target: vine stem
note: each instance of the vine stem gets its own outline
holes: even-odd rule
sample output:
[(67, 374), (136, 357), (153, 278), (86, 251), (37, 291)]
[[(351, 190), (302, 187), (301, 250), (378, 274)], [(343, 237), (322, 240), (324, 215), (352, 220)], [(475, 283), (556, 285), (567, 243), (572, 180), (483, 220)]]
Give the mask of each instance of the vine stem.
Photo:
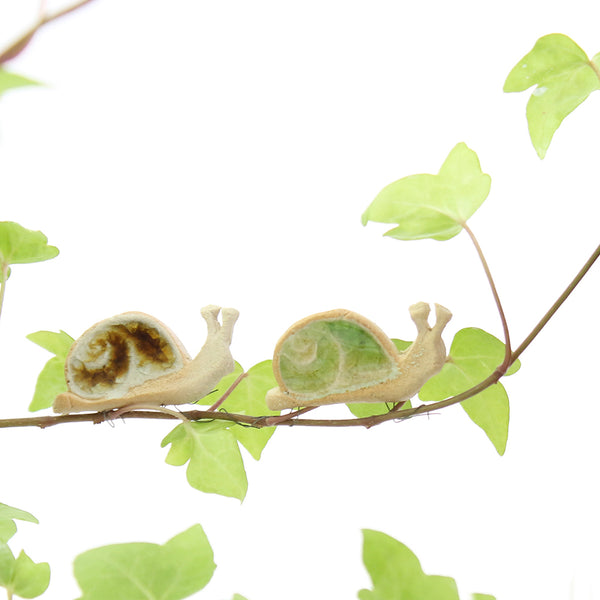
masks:
[(568, 297), (574, 290), (596, 261), (600, 256), (600, 244), (595, 250), (587, 261), (564, 291), (519, 346), (512, 354), (511, 361), (512, 365), (522, 353), (528, 347), (558, 310)]
[(462, 223), (463, 228), (470, 238), (475, 247), (479, 258), (484, 270), (495, 301), (496, 306), (501, 320), (505, 343), (505, 353), (503, 362), (498, 368), (500, 375), (504, 375), (511, 363), (511, 346), (509, 329), (507, 321), (498, 292), (489, 267), (480, 245), (474, 233), (466, 223)]
[(209, 412), (217, 410), (241, 382), (248, 375), (247, 372), (242, 372), (230, 386), (226, 391), (208, 410)]
[[(503, 376), (497, 368), (493, 373), (480, 383), (462, 393), (439, 402), (408, 409), (392, 410), (382, 415), (360, 418), (326, 420), (308, 419), (275, 419), (271, 416), (252, 416), (222, 412), (194, 410), (181, 413), (189, 420), (223, 420), (256, 427), (277, 426), (297, 426), (344, 427), (363, 426), (369, 428), (389, 420), (404, 420), (419, 415), (433, 412), (458, 403), (473, 396), (494, 384)], [(510, 357), (509, 366), (513, 364), (560, 308), (600, 256), (600, 247), (599, 245), (565, 290)], [(83, 422), (102, 423), (111, 419), (110, 413), (89, 413), (7, 419), (0, 419), (0, 428), (29, 427), (33, 426), (43, 428), (66, 423)], [(123, 419), (135, 418), (140, 419), (178, 419), (176, 416), (155, 411), (134, 411), (122, 415)], [(290, 418), (295, 415), (283, 415)]]
[(1, 266), (0, 279), (0, 315), (1, 317), (3, 305), (6, 285), (6, 283), (8, 276), (8, 269), (9, 267), (7, 263), (3, 263)]
[(45, 25), (70, 13), (79, 9), (93, 0), (79, 0), (79, 1), (54, 13), (48, 14), (45, 13), (45, 2), (41, 2), (40, 7), (40, 13), (37, 22), (18, 39), (7, 48), (0, 53), (0, 65), (17, 57), (27, 47), (38, 30)]
[(596, 64), (593, 60), (589, 60), (589, 64), (594, 71), (599, 80), (600, 78), (600, 70)]

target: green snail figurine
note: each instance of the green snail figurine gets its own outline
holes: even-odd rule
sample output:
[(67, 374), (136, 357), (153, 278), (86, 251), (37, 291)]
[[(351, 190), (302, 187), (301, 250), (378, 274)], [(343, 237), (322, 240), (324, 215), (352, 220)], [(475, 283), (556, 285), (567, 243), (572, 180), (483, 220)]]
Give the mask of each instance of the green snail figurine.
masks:
[(441, 335), (444, 328), (451, 318), (451, 312), (441, 305), (435, 304), (436, 322), (432, 328), (428, 323), (430, 308), (428, 304), (421, 302), (409, 307), (410, 315), (417, 328), (417, 337), (410, 347), (401, 352), (379, 327), (361, 315), (345, 309), (338, 309), (312, 315), (301, 320), (288, 329), (278, 342), (274, 351), (273, 368), (278, 387), (267, 391), (266, 404), (273, 410), (356, 402), (403, 402), (414, 396), (427, 380), (439, 372), (446, 361), (446, 350)]

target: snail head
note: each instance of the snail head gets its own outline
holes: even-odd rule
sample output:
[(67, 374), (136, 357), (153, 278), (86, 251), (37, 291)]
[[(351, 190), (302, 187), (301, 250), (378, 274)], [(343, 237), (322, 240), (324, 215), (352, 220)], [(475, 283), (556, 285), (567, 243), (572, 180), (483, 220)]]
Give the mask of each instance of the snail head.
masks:
[(410, 315), (417, 328), (417, 339), (423, 340), (429, 338), (436, 339), (440, 339), (443, 330), (450, 320), (452, 316), (451, 312), (446, 308), (438, 304), (435, 304), (436, 321), (432, 328), (427, 321), (430, 313), (430, 305), (424, 302), (420, 302), (413, 305), (409, 308)]

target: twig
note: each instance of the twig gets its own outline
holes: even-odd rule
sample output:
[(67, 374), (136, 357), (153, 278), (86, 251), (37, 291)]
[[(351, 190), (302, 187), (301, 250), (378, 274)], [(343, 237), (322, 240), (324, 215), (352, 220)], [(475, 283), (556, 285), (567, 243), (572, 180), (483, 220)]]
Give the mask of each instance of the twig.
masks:
[(512, 365), (523, 352), (532, 342), (549, 321), (591, 268), (595, 262), (600, 256), (600, 245), (599, 245), (572, 281), (531, 332), (520, 345), (512, 354), (511, 361)]
[[(391, 420), (404, 420), (419, 415), (433, 412), (461, 402), (477, 394), (499, 381), (503, 374), (497, 368), (490, 376), (465, 392), (439, 402), (408, 409), (392, 410), (382, 415), (359, 418), (325, 420), (289, 418), (303, 411), (284, 416), (285, 420), (276, 419), (272, 422), (273, 416), (252, 416), (223, 412), (194, 410), (181, 413), (184, 417), (192, 421), (205, 420), (224, 420), (259, 428), (277, 426), (340, 427), (362, 426), (369, 428)], [(110, 413), (84, 413), (79, 414), (8, 419), (0, 419), (0, 428), (29, 427), (44, 428), (65, 423), (82, 422), (102, 423), (111, 419)], [(550, 320), (587, 273), (600, 255), (599, 245), (566, 289), (516, 350), (511, 353), (508, 366), (512, 365)], [(122, 419), (175, 419), (175, 416), (155, 411), (133, 411), (122, 415)]]
[(216, 411), (223, 403), (229, 396), (244, 378), (247, 377), (247, 372), (242, 372), (231, 385), (227, 390), (208, 410), (211, 411)]
[(81, 0), (78, 2), (54, 13), (45, 15), (43, 9), (43, 3), (38, 21), (17, 40), (10, 45), (10, 46), (0, 53), (0, 65), (13, 59), (19, 55), (29, 44), (37, 31), (45, 25), (70, 13), (79, 9), (93, 0)]

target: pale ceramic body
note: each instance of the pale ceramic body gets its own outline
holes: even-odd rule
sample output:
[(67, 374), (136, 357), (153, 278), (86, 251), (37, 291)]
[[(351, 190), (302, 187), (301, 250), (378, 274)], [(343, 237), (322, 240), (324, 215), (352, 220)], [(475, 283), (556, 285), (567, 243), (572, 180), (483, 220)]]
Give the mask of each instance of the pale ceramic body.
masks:
[(229, 348), (238, 311), (228, 308), (222, 309), (222, 326), (218, 320), (220, 306), (207, 306), (200, 311), (207, 324), (207, 340), (197, 356), (191, 359), (180, 341), (163, 323), (148, 315), (136, 312), (124, 313), (96, 324), (82, 335), (72, 346), (65, 365), (65, 375), (69, 391), (58, 395), (53, 404), (56, 413), (69, 413), (87, 411), (103, 411), (135, 405), (156, 406), (196, 402), (213, 390), (221, 378), (233, 371), (235, 365)]
[(278, 386), (267, 393), (266, 400), (268, 407), (273, 410), (340, 403), (361, 402), (402, 402), (414, 396), (428, 379), (440, 371), (446, 359), (446, 350), (440, 334), (452, 316), (448, 309), (436, 304), (436, 324), (431, 328), (428, 323), (429, 305), (422, 302), (410, 307), (409, 311), (417, 329), (417, 338), (405, 352), (399, 352), (393, 343), (379, 327), (364, 317), (351, 311), (340, 309), (309, 316), (293, 325), (280, 339), (274, 351), (273, 367)]

